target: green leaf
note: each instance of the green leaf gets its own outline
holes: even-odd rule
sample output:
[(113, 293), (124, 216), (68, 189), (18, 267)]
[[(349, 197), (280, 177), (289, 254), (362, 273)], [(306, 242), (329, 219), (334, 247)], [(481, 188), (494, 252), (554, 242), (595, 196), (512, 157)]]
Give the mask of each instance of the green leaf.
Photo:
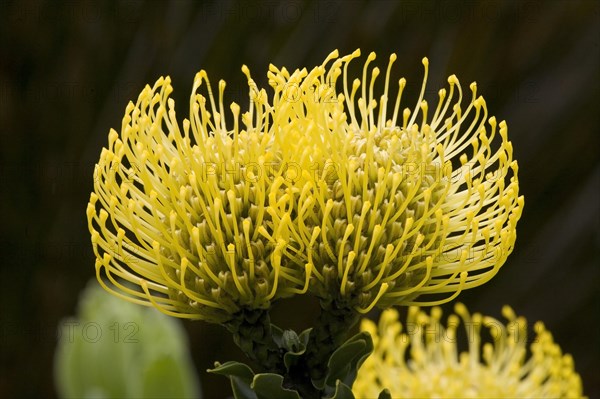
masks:
[(287, 371), (290, 371), (291, 367), (293, 367), (306, 351), (309, 339), (311, 329), (307, 329), (298, 336), (296, 336), (297, 340), (296, 342), (297, 346), (296, 351), (288, 350), (284, 355), (284, 364)]
[(228, 361), (228, 362), (221, 364), (219, 362), (215, 362), (215, 368), (206, 370), (209, 372), (216, 374), (223, 375), (227, 377), (236, 377), (246, 382), (250, 385), (251, 384), (255, 374), (249, 366), (243, 363), (235, 361)]
[(285, 330), (282, 335), (284, 348), (290, 352), (296, 352), (301, 350), (301, 343), (299, 337), (295, 331), (291, 330)]
[(301, 341), (305, 347), (308, 343), (312, 329), (313, 328), (309, 328), (305, 330), (299, 335), (300, 342)]
[(230, 380), (233, 393), (235, 399), (258, 399), (257, 395), (253, 392), (251, 385), (255, 375), (251, 368), (247, 365), (243, 363), (235, 361), (229, 361), (221, 365), (219, 362), (215, 362), (215, 368), (207, 370), (208, 372), (225, 376), (229, 378)]
[(242, 379), (238, 377), (232, 376), (230, 378), (232, 389), (233, 395), (235, 399), (258, 399), (258, 396), (253, 391), (249, 383)]
[(255, 376), (251, 387), (257, 395), (259, 399), (301, 399), (297, 391), (287, 389), (282, 386), (284, 379), (284, 377), (280, 375), (272, 373), (262, 373)]
[(288, 352), (284, 354), (284, 364), (286, 368), (287, 371), (289, 372), (292, 367), (293, 367), (306, 351), (306, 350), (305, 346), (301, 351), (297, 352)]
[(391, 393), (390, 393), (388, 389), (385, 389), (379, 394), (378, 399), (392, 399)]
[(372, 352), (374, 348), (371, 336), (366, 332), (362, 332), (349, 339), (343, 344), (333, 353), (328, 362), (328, 370), (325, 379), (325, 384), (333, 388), (338, 380), (351, 387), (357, 375), (358, 369), (364, 361)]
[(335, 393), (329, 398), (327, 399), (355, 399), (355, 397), (350, 387), (345, 384), (339, 380), (337, 380)]
[(283, 339), (283, 335), (284, 331), (280, 328), (277, 326), (273, 324), (271, 324), (271, 335), (273, 340), (277, 345), (280, 348), (284, 348)]

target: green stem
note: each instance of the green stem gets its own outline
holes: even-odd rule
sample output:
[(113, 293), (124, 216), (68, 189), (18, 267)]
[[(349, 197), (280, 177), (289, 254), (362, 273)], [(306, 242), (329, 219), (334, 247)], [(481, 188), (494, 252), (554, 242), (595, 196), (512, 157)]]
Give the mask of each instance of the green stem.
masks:
[(322, 310), (310, 335), (306, 352), (301, 361), (287, 372), (283, 360), (284, 350), (278, 347), (273, 338), (271, 325), (268, 310), (242, 310), (235, 315), (232, 320), (223, 325), (232, 333), (234, 341), (250, 359), (257, 363), (263, 372), (269, 372), (283, 375), (285, 379), (284, 386), (297, 390), (303, 399), (319, 399), (326, 393), (313, 385), (313, 381), (321, 383), (326, 376), (328, 360), (336, 349), (346, 341), (352, 327), (359, 321), (359, 314), (349, 306), (342, 302), (333, 300), (327, 301), (321, 300)]
[(285, 373), (285, 368), (283, 362), (283, 355), (281, 350), (273, 340), (269, 313), (268, 310), (258, 309), (252, 310), (243, 310), (237, 313), (232, 320), (223, 325), (232, 333), (234, 341), (249, 358), (258, 364), (263, 371), (281, 374)]
[(306, 399), (322, 399), (321, 390), (318, 390), (312, 383), (309, 371), (303, 361), (301, 363), (291, 368), (289, 372), (285, 377), (287, 388), (294, 389), (299, 393), (301, 398)]
[(318, 318), (315, 326), (311, 332), (307, 347), (306, 358), (306, 365), (310, 373), (310, 378), (314, 381), (320, 381), (325, 378), (328, 360), (336, 349), (344, 343), (348, 337), (351, 329), (359, 320), (359, 314), (351, 307), (342, 302), (334, 300), (326, 301), (321, 300), (321, 304), (322, 310)]

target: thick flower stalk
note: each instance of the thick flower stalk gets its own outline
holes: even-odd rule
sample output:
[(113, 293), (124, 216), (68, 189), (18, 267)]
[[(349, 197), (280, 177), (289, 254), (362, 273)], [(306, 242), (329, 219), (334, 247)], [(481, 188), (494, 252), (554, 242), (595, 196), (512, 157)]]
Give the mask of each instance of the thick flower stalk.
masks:
[[(517, 317), (511, 307), (505, 306), (502, 311), (507, 323), (477, 313), (470, 315), (465, 306), (459, 303), (455, 307), (456, 314), (449, 315), (445, 327), (441, 321), (442, 313), (440, 308), (433, 308), (429, 315), (415, 307), (410, 308), (405, 326), (399, 321), (398, 312), (394, 309), (385, 310), (380, 318), (378, 326), (369, 320), (364, 319), (360, 328), (372, 335), (375, 348), (374, 352), (361, 367), (353, 388), (356, 397), (376, 397), (386, 387), (394, 398), (582, 398), (582, 386), (580, 376), (575, 372), (573, 358), (564, 354), (540, 321), (534, 325), (536, 339), (528, 338), (527, 321), (522, 317)], [(466, 352), (458, 353), (463, 341), (468, 344)], [(459, 334), (461, 320), (464, 325), (465, 335)]]

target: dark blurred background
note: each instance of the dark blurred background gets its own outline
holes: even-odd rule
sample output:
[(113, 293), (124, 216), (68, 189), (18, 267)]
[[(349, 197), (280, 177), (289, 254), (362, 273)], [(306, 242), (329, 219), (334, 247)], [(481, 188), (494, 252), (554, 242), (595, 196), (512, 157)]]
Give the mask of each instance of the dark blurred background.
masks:
[[(92, 185), (93, 168), (111, 127), (119, 129), (127, 101), (136, 99), (143, 86), (166, 74), (172, 76), (179, 118), (187, 117), (189, 94), (195, 72), (205, 68), (214, 82), (222, 78), (228, 82), (228, 100), (247, 101), (246, 83), (239, 67), (247, 63), (259, 85), (265, 85), (268, 63), (292, 68), (317, 66), (336, 47), (344, 54), (361, 47), (364, 56), (372, 50), (379, 54), (378, 63), (385, 66), (390, 51), (399, 54), (395, 77), (406, 76), (415, 99), (422, 77), (421, 57), (430, 57), (430, 90), (434, 93), (445, 84), (446, 77), (455, 72), (464, 85), (476, 80), (492, 114), (508, 122), (526, 205), (519, 225), (516, 249), (498, 275), (489, 284), (462, 294), (459, 298), (472, 309), (500, 317), (501, 306), (507, 303), (530, 321), (543, 320), (565, 352), (572, 353), (589, 397), (600, 397), (599, 304), (599, 223), (600, 1), (320, 1), (203, 2), (179, 1), (0, 1), (0, 208), (2, 213), (0, 294), (1, 326), (0, 397), (53, 397), (52, 362), (58, 322), (75, 311), (78, 293), (95, 272), (85, 212)], [(203, 372), (215, 360), (243, 359), (223, 328), (201, 322), (185, 322), (207, 399), (227, 396), (227, 380)], [(315, 315), (316, 303), (300, 298), (278, 306), (274, 318), (288, 327), (304, 328)]]

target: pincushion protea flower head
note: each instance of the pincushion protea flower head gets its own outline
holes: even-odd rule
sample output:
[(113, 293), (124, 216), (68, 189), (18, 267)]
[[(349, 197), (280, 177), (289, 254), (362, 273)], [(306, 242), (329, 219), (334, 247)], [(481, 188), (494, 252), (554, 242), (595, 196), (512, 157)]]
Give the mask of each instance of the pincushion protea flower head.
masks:
[[(373, 87), (380, 69), (374, 68), (366, 79), (375, 54), (369, 55), (361, 78), (348, 85), (348, 63), (361, 52), (339, 58), (336, 50), (318, 68), (290, 72), (271, 66), (268, 76), (274, 92), (270, 102), (265, 90), (258, 89), (245, 66), (250, 95), (249, 110), (243, 114), (234, 102), (226, 112), (223, 103), (225, 82), (219, 82), (217, 102), (204, 70), (196, 75), (190, 103), (190, 117), (180, 125), (176, 118), (169, 77), (143, 89), (136, 104), (129, 103), (120, 133), (110, 130), (108, 148), (103, 149), (96, 170), (95, 186), (87, 211), (95, 254), (98, 279), (110, 291), (134, 302), (154, 306), (174, 316), (223, 322), (240, 310), (267, 308), (273, 300), (307, 292), (365, 313), (375, 305), (410, 304), (421, 294), (450, 294), (448, 300), (464, 289), (483, 284), (498, 271), (513, 247), (523, 201), (518, 195), (517, 167), (504, 123), (488, 118), (484, 100), (476, 95), (476, 85), (471, 84), (472, 98), (463, 111), (463, 93), (455, 76), (449, 77), (449, 89), (439, 90), (439, 104), (430, 121), (424, 96), (426, 75), (416, 109), (399, 112), (405, 80), (401, 78), (391, 117), (387, 110), (391, 67), (396, 57), (390, 57), (383, 94), (376, 100)], [(207, 97), (196, 92), (205, 86)]]
[[(381, 315), (378, 326), (365, 318), (360, 328), (373, 336), (375, 351), (363, 364), (353, 387), (356, 397), (376, 397), (385, 387), (395, 398), (582, 398), (582, 386), (580, 376), (575, 372), (573, 358), (569, 355), (563, 355), (560, 348), (541, 322), (535, 323), (536, 339), (527, 338), (527, 321), (522, 317), (517, 317), (511, 307), (505, 306), (501, 312), (509, 322), (505, 324), (493, 318), (479, 314), (470, 315), (465, 306), (459, 303), (455, 307), (456, 314), (449, 315), (446, 327), (441, 324), (442, 311), (435, 306), (429, 315), (415, 307), (410, 307), (404, 331), (395, 309), (387, 309)], [(462, 318), (469, 350), (459, 354), (457, 332)], [(490, 333), (492, 342), (484, 342), (482, 327)]]
[[(202, 71), (196, 75), (190, 103), (190, 118), (184, 120), (181, 129), (175, 115), (174, 101), (168, 97), (172, 90), (169, 78), (160, 78), (153, 87), (146, 86), (135, 103), (128, 104), (120, 134), (111, 129), (108, 148), (103, 149), (96, 169), (95, 190), (91, 195), (87, 213), (96, 260), (97, 278), (107, 290), (130, 301), (145, 305), (152, 305), (170, 315), (219, 323), (227, 321), (240, 310), (266, 308), (275, 299), (307, 291), (311, 266), (299, 267), (286, 256), (292, 236), (290, 216), (284, 210), (289, 202), (285, 166), (277, 162), (286, 144), (276, 141), (268, 123), (273, 115), (264, 90), (258, 91), (248, 75), (252, 97), (249, 111), (241, 115), (243, 127), (239, 125), (240, 107), (234, 103), (229, 107), (235, 121), (232, 129), (226, 128), (223, 104), (224, 81), (219, 82), (219, 101), (217, 106), (206, 72)], [(207, 88), (208, 98), (196, 92), (204, 84)]]
[(419, 295), (432, 294), (438, 297), (420, 303), (429, 305), (451, 300), (463, 289), (479, 286), (493, 277), (512, 250), (516, 237), (515, 228), (523, 207), (523, 198), (518, 196), (517, 163), (512, 158), (512, 144), (508, 141), (506, 123), (489, 116), (484, 99), (477, 96), (475, 83), (471, 84), (471, 98), (464, 107), (462, 89), (456, 76), (448, 77), (449, 89), (440, 89), (438, 103), (432, 117), (425, 99), (428, 59), (423, 59), (425, 75), (415, 111), (407, 108), (400, 113), (400, 103), (406, 81), (400, 78), (393, 108), (388, 109), (392, 65), (396, 59), (395, 54), (390, 57), (385, 77), (383, 93), (376, 96), (373, 89), (380, 70), (369, 66), (376, 56), (372, 52), (364, 65), (362, 78), (349, 83), (348, 64), (361, 53), (357, 52), (339, 59), (335, 51), (322, 65), (309, 72), (303, 70), (290, 73), (272, 66), (269, 76), (275, 91), (273, 103), (275, 140), (287, 143), (283, 160), (296, 165), (303, 173), (296, 180), (293, 220), (307, 249), (305, 258), (315, 274), (310, 289), (322, 298), (333, 298), (338, 306), (348, 305), (365, 314), (376, 304), (385, 307), (395, 304), (413, 304)]

